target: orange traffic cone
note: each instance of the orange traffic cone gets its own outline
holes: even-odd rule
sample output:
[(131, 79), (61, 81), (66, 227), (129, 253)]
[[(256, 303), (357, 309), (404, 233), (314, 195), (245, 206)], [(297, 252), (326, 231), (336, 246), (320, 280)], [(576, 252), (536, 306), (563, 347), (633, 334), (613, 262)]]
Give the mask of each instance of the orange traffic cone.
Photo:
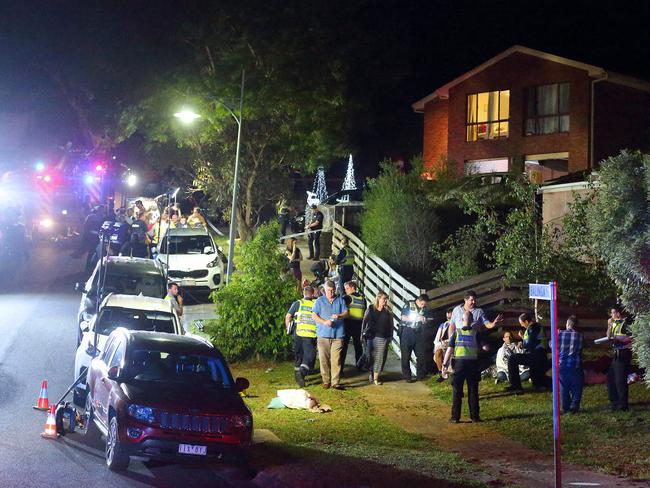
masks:
[(43, 380), (42, 383), (39, 396), (37, 405), (33, 406), (34, 409), (45, 411), (49, 410), (49, 403), (47, 389), (47, 380)]
[(51, 405), (46, 422), (44, 430), (40, 435), (44, 438), (58, 438), (56, 426), (56, 405)]

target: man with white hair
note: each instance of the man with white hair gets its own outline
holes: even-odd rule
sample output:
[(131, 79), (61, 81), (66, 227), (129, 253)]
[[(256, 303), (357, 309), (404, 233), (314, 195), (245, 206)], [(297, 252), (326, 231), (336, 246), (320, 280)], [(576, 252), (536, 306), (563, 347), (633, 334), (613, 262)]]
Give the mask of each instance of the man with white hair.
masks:
[(317, 325), (317, 342), (322, 380), (324, 389), (332, 388), (337, 389), (344, 389), (339, 383), (343, 357), (342, 353), (344, 337), (344, 319), (349, 316), (348, 308), (343, 298), (335, 294), (336, 286), (333, 281), (329, 280), (325, 282), (325, 295), (319, 297), (315, 302), (312, 308), (312, 316)]

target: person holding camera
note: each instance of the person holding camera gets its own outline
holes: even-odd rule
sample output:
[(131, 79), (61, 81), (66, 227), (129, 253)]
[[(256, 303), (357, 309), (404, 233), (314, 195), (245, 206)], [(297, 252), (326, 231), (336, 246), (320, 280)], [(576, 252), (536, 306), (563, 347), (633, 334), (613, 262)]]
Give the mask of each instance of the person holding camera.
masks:
[(401, 316), (401, 325), (398, 332), (400, 340), (401, 366), (402, 374), (403, 379), (409, 382), (413, 382), (410, 365), (411, 354), (415, 353), (416, 359), (416, 376), (417, 380), (421, 380), (425, 378), (428, 372), (427, 357), (428, 344), (430, 336), (429, 329), (432, 319), (431, 312), (425, 307), (429, 299), (426, 294), (422, 294), (413, 301), (411, 301), (402, 309)]

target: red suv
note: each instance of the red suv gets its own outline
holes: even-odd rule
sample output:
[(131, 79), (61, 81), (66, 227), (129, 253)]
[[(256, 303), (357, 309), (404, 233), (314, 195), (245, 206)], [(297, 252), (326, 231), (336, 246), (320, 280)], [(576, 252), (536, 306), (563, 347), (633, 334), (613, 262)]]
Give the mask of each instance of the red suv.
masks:
[(105, 458), (110, 470), (126, 470), (132, 455), (163, 460), (194, 459), (230, 459), (234, 461), (245, 459), (252, 442), (253, 422), (251, 413), (239, 394), (250, 385), (244, 377), (233, 380), (227, 364), (220, 352), (207, 341), (200, 338), (153, 332), (133, 331), (120, 328), (111, 333), (102, 354), (91, 362), (87, 377), (86, 424), (89, 434), (98, 430), (106, 436)]

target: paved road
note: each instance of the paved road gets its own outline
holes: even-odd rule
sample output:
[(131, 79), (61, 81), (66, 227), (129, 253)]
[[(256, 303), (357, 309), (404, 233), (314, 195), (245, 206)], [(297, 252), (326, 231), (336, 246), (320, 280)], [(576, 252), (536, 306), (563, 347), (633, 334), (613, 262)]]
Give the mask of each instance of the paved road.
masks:
[(45, 414), (32, 409), (37, 399), (41, 381), (48, 379), (50, 403), (57, 400), (73, 380), (73, 365), (76, 346), (75, 317), (79, 302), (79, 295), (73, 291), (73, 283), (81, 279), (82, 260), (69, 258), (70, 250), (44, 243), (33, 251), (31, 262), (12, 275), (5, 272), (1, 273), (3, 283), (0, 292), (0, 487), (31, 487), (154, 486), (161, 487), (184, 486), (245, 486), (249, 485), (241, 471), (223, 466), (173, 465), (133, 461), (125, 474), (113, 474), (104, 466), (103, 445), (87, 445), (81, 436), (74, 434), (59, 440), (47, 440), (40, 437), (45, 421)]

